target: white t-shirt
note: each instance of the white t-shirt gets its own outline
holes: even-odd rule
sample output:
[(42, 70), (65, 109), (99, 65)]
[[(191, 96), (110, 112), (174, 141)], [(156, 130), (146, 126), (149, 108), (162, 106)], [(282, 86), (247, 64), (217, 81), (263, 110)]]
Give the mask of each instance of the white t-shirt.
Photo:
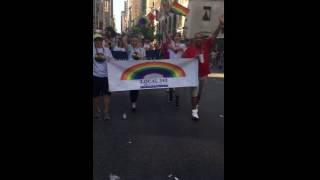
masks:
[(139, 60), (141, 60), (145, 59), (146, 55), (145, 49), (143, 48), (132, 48), (134, 47), (130, 48), (129, 55), (129, 60), (134, 60), (132, 56), (135, 52), (136, 53), (141, 57), (143, 57)]
[[(107, 77), (108, 77), (107, 65), (107, 61), (113, 59), (112, 53), (111, 53), (110, 49), (106, 48), (95, 48), (94, 46), (93, 51), (93, 76), (98, 77), (102, 77), (100, 78)], [(107, 60), (101, 63), (97, 62), (95, 59), (96, 52), (97, 53), (103, 53), (107, 59)]]
[(126, 50), (127, 49), (123, 48), (117, 46), (115, 47), (114, 47), (113, 51), (119, 51), (126, 52)]
[(144, 49), (150, 49), (151, 47), (152, 46), (148, 43), (145, 43), (144, 45)]
[(173, 40), (170, 45), (171, 47), (180, 48), (178, 49), (182, 48), (183, 50), (184, 51), (180, 51), (176, 53), (171, 49), (168, 49), (169, 53), (169, 58), (173, 60), (179, 59), (181, 58), (183, 53), (186, 49), (186, 45), (182, 43), (175, 43)]

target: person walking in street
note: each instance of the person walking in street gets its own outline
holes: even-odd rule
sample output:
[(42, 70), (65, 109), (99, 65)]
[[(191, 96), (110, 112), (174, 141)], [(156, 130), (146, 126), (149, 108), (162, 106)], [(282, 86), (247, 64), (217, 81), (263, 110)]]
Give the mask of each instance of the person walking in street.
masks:
[(153, 50), (153, 47), (151, 43), (150, 39), (146, 38), (143, 40), (143, 47), (146, 51), (151, 50)]
[(192, 90), (192, 119), (194, 120), (198, 120), (200, 119), (198, 114), (199, 104), (204, 87), (207, 80), (208, 74), (210, 73), (209, 66), (210, 52), (213, 46), (215, 45), (216, 39), (219, 33), (223, 26), (223, 25), (220, 19), (220, 23), (218, 27), (214, 32), (211, 37), (205, 39), (203, 35), (200, 33), (196, 33), (194, 37), (193, 41), (188, 47), (184, 53), (182, 57), (187, 58), (198, 58), (199, 60), (199, 83), (198, 87), (192, 87), (191, 92)]
[[(174, 39), (170, 42), (168, 47), (169, 57), (170, 60), (174, 60), (181, 59), (182, 57), (182, 55), (186, 49), (186, 45), (181, 42), (181, 35), (180, 33), (176, 33), (174, 36)], [(180, 92), (181, 88), (170, 88), (169, 91), (169, 96), (168, 98), (170, 103), (173, 99), (173, 94), (175, 94), (176, 106), (177, 107), (179, 107), (179, 102)]]
[(99, 34), (95, 34), (93, 38), (94, 38), (93, 57), (93, 105), (94, 119), (98, 119), (101, 118), (102, 112), (101, 108), (99, 108), (99, 100), (102, 96), (104, 104), (103, 115), (104, 120), (110, 120), (111, 118), (109, 112), (110, 98), (111, 92), (109, 91), (108, 78), (107, 66), (107, 62), (113, 59), (110, 49), (103, 47), (103, 37)]
[[(160, 52), (162, 58), (165, 59), (169, 59), (169, 51), (168, 53), (169, 44), (170, 44), (172, 39), (171, 34), (166, 34), (168, 35), (163, 35), (163, 38), (161, 43)], [(166, 89), (166, 92), (168, 93), (171, 91), (168, 89)], [(170, 98), (167, 100), (170, 101)]]
[(169, 59), (169, 54), (168, 49), (170, 42), (171, 44), (172, 39), (170, 34), (169, 34), (165, 36), (162, 41), (160, 50), (162, 58), (167, 59)]
[(111, 39), (108, 37), (106, 36), (105, 35), (102, 43), (104, 48), (111, 49)]
[[(133, 35), (131, 38), (131, 48), (129, 48), (129, 60), (144, 60), (146, 56), (146, 53), (144, 48), (140, 46), (141, 44), (139, 43), (140, 41), (139, 37), (137, 35)], [(129, 92), (130, 96), (131, 108), (133, 112), (136, 112), (136, 109), (137, 105), (136, 105), (139, 94), (139, 91), (137, 90), (132, 90)]]
[(128, 48), (128, 46), (126, 36), (122, 36), (122, 37), (118, 39), (117, 47), (116, 45), (113, 50), (113, 51), (117, 51), (126, 52)]

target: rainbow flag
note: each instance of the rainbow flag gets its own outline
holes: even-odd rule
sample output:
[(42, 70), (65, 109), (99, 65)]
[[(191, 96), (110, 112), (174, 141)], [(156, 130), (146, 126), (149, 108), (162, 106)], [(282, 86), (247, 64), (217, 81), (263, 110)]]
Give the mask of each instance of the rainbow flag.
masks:
[(177, 2), (175, 0), (175, 3), (174, 1), (170, 10), (171, 12), (182, 16), (185, 16), (189, 13), (189, 9), (183, 6)]

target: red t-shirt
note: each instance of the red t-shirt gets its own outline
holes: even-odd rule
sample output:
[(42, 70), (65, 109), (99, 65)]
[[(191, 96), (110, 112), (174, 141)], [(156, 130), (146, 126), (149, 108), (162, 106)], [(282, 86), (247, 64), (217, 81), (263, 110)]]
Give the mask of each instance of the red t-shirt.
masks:
[(199, 77), (203, 77), (207, 76), (210, 72), (209, 67), (210, 53), (212, 48), (215, 43), (215, 41), (213, 38), (209, 38), (205, 40), (203, 40), (201, 48), (198, 48), (191, 44), (188, 47), (184, 53), (183, 56), (183, 58), (193, 58), (202, 53), (204, 56), (204, 63), (200, 63), (199, 61)]

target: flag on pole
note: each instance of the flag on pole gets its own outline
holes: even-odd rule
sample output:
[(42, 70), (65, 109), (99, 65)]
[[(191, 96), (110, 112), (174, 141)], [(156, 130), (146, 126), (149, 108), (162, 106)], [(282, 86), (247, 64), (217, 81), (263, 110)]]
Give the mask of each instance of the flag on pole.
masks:
[(146, 17), (148, 18), (149, 23), (153, 23), (153, 22), (155, 19), (155, 15), (152, 13), (150, 11)]
[(175, 0), (175, 3), (174, 1), (170, 10), (171, 12), (182, 16), (185, 16), (189, 13), (189, 9), (183, 6), (177, 2)]

